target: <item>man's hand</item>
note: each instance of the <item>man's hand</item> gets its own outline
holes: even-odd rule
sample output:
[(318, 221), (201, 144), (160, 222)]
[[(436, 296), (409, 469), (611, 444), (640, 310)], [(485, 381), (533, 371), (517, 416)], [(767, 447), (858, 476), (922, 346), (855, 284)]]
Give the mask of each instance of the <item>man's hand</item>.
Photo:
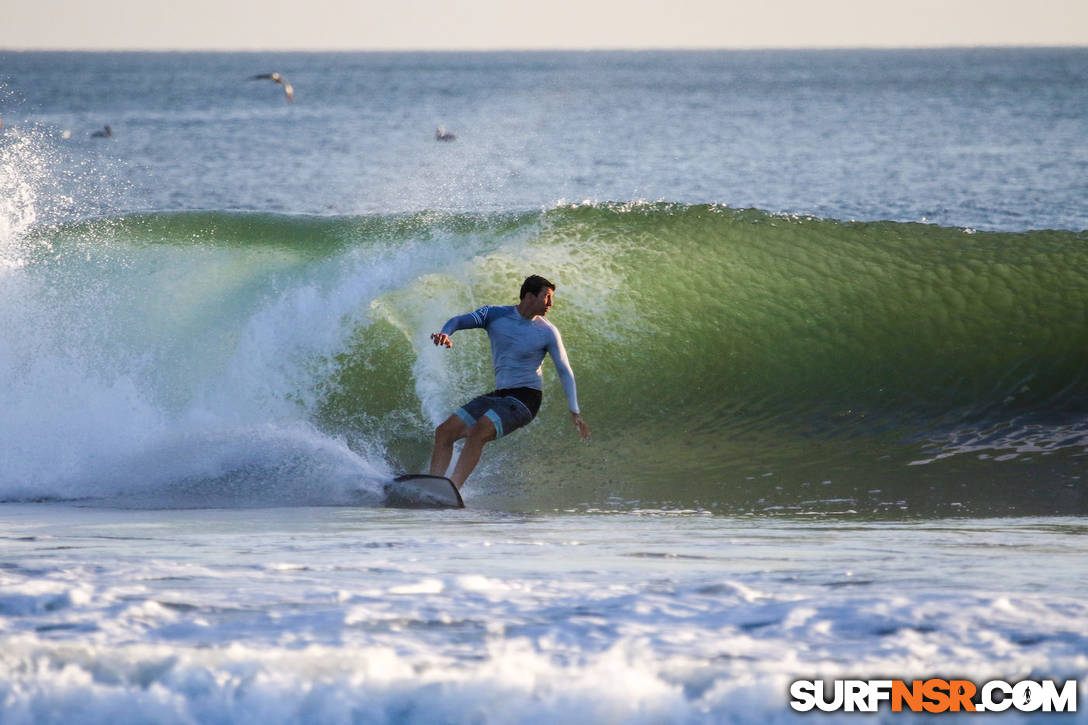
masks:
[(436, 346), (443, 346), (447, 348), (452, 348), (452, 340), (448, 335), (441, 333), (431, 333), (431, 339)]
[(581, 414), (577, 413), (571, 413), (573, 425), (577, 431), (579, 436), (582, 441), (586, 441), (590, 439), (591, 435), (591, 431), (588, 425), (584, 420)]

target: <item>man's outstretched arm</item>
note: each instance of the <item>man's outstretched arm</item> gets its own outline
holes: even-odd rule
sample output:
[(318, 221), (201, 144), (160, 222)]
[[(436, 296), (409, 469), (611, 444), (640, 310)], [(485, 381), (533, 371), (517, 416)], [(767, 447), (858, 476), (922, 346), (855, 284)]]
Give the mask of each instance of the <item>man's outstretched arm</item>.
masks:
[(482, 328), (485, 326), (489, 310), (489, 306), (484, 306), (470, 313), (453, 317), (447, 321), (440, 332), (430, 334), (432, 341), (436, 346), (444, 346), (452, 349), (451, 335), (458, 330)]

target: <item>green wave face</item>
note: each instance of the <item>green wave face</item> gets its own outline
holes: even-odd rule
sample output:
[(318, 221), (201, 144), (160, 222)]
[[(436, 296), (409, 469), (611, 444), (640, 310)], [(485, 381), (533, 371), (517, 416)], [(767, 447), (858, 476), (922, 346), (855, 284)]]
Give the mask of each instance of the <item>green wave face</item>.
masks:
[[(476, 485), (522, 506), (569, 502), (743, 509), (1013, 511), (1082, 504), (1074, 473), (1086, 439), (1085, 312), (1088, 290), (1078, 270), (1088, 269), (1084, 235), (1061, 232), (997, 234), (896, 223), (852, 224), (716, 208), (657, 205), (568, 207), (508, 221), (463, 263), (375, 301), (381, 317), (359, 332), (326, 399), (328, 418), (342, 422), (364, 414), (401, 422), (387, 442), (408, 467), (425, 463), (428, 440), (417, 438), (403, 419), (419, 386), (420, 307), (428, 307), (435, 327), (447, 316), (484, 303), (511, 303), (520, 277), (538, 271), (559, 283), (553, 319), (562, 331), (578, 377), (583, 407), (597, 434), (591, 446), (579, 446), (568, 427), (562, 394), (548, 367), (545, 411), (532, 428), (494, 446)], [(459, 333), (457, 349), (433, 368), (446, 383), (448, 408), (491, 385), (483, 333)]]
[[(201, 396), (226, 395), (214, 382), (239, 364), (245, 340), (259, 332), (276, 377), (263, 373), (260, 396), (242, 386), (241, 397), (303, 420), (366, 455), (383, 457), (394, 470), (426, 467), (432, 427), (463, 401), (493, 384), (485, 333), (459, 332), (452, 351), (434, 349), (426, 338), (449, 317), (483, 304), (513, 304), (523, 276), (538, 272), (559, 284), (551, 318), (563, 333), (594, 440), (579, 445), (550, 363), (545, 362), (545, 402), (540, 418), (528, 428), (490, 446), (468, 489), (484, 505), (537, 509), (648, 506), (740, 511), (850, 511), (907, 514), (1085, 512), (1079, 473), (1088, 444), (1088, 235), (1068, 232), (987, 233), (902, 223), (847, 223), (723, 208), (661, 204), (571, 206), (518, 215), (472, 216), (429, 215), (327, 219), (209, 213), (132, 217), (51, 231), (54, 246), (93, 236), (127, 266), (83, 262), (82, 278), (124, 287), (142, 270), (169, 268), (175, 283), (145, 288), (156, 295), (157, 322), (128, 335), (128, 347), (170, 350), (187, 363), (149, 383), (159, 404), (180, 412)], [(29, 267), (54, 265), (44, 253)], [(122, 316), (123, 303), (103, 313)]]

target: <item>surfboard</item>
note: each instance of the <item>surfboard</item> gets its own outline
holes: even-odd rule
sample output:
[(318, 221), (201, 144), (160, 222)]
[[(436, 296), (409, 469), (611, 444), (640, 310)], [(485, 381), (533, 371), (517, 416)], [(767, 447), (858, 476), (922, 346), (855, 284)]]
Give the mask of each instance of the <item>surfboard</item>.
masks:
[(408, 508), (465, 508), (464, 503), (457, 488), (450, 479), (438, 476), (409, 474), (400, 476), (384, 486), (385, 499), (384, 503), (385, 507)]

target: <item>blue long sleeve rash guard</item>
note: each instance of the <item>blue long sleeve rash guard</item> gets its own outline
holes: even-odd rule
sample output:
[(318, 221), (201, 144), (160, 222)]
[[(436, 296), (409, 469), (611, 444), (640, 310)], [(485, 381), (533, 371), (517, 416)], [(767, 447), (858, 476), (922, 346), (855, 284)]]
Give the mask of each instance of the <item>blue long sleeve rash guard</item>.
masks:
[(484, 306), (473, 312), (451, 318), (441, 329), (442, 334), (451, 335), (458, 330), (484, 328), (490, 340), (497, 389), (525, 387), (542, 390), (542, 365), (545, 354), (551, 355), (572, 413), (580, 413), (575, 381), (559, 331), (543, 317), (523, 318), (515, 306)]

